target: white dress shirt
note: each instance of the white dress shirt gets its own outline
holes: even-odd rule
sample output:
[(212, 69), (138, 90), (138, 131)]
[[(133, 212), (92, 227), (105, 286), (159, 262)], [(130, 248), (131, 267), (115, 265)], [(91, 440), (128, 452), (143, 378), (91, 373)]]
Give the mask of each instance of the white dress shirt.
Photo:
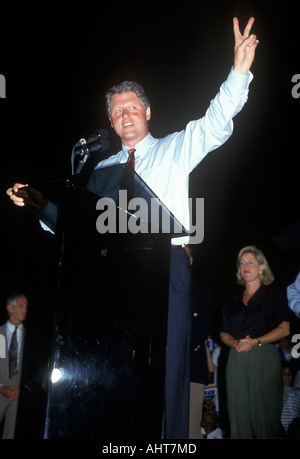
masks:
[[(135, 146), (135, 170), (186, 229), (190, 230), (190, 220), (188, 200), (189, 184), (189, 174), (202, 160), (207, 154), (225, 143), (232, 133), (233, 129), (233, 123), (232, 119), (243, 107), (247, 99), (249, 85), (253, 77), (250, 71), (247, 75), (238, 74), (231, 69), (227, 79), (222, 85), (219, 92), (211, 102), (204, 116), (198, 120), (189, 122), (184, 130), (169, 135), (161, 139), (156, 139), (150, 133)], [(122, 145), (122, 151), (100, 162), (95, 169), (101, 168), (126, 162), (128, 157), (128, 147)], [(190, 241), (187, 236), (172, 239), (172, 244), (186, 244)]]

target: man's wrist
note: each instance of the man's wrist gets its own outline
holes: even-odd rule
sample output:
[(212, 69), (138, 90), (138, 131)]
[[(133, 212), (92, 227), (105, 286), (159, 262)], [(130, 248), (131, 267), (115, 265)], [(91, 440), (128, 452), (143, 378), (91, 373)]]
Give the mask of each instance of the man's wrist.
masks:
[(253, 78), (253, 75), (251, 71), (247, 72), (247, 74), (243, 74), (239, 73), (232, 67), (230, 72), (229, 73), (227, 80), (230, 86), (237, 90), (248, 90), (250, 84)]
[(236, 66), (234, 64), (233, 69), (234, 71), (239, 74), (243, 75), (247, 75), (249, 71), (249, 69), (246, 69), (242, 67)]

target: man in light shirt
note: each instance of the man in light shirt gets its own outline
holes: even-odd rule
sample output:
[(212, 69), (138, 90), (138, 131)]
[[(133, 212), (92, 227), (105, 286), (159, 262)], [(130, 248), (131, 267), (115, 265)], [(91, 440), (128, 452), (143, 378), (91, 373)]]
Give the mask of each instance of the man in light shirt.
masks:
[[(24, 342), (24, 328), (23, 323), (27, 314), (28, 300), (25, 294), (17, 293), (7, 299), (7, 310), (9, 315), (9, 319), (4, 325), (0, 326), (0, 334), (6, 338), (6, 353), (5, 357), (0, 359), (0, 423), (4, 417), (3, 439), (10, 439), (14, 438), (15, 429), (17, 414), (18, 403), (20, 392), (20, 383)], [(15, 330), (16, 328), (16, 340), (17, 344), (16, 357), (17, 361), (15, 370), (11, 373), (9, 367), (9, 351), (12, 339)]]
[[(190, 225), (188, 201), (189, 175), (208, 153), (225, 143), (233, 131), (233, 118), (243, 108), (248, 96), (248, 87), (253, 77), (250, 70), (258, 43), (256, 36), (250, 33), (255, 18), (249, 19), (243, 34), (240, 32), (238, 18), (233, 18), (233, 28), (235, 40), (234, 51), (234, 65), (216, 97), (212, 101), (205, 115), (196, 121), (191, 121), (183, 131), (174, 133), (161, 139), (154, 138), (149, 132), (148, 123), (151, 117), (151, 107), (144, 90), (136, 82), (124, 82), (111, 88), (106, 94), (107, 112), (112, 126), (122, 143), (122, 149), (115, 155), (99, 163), (95, 169), (127, 162), (129, 149), (135, 148), (135, 170), (182, 224), (188, 229)], [(171, 241), (168, 328), (166, 364), (166, 387), (165, 438), (188, 438), (189, 416), (189, 392), (190, 378), (189, 374), (190, 306), (190, 257), (188, 247), (189, 237), (183, 236)], [(55, 231), (57, 212), (57, 206), (44, 198), (34, 190), (26, 189), (23, 195), (15, 196), (19, 189), (25, 185), (15, 184), (6, 191), (15, 204), (21, 206), (26, 205), (40, 211), (40, 218), (50, 230)]]

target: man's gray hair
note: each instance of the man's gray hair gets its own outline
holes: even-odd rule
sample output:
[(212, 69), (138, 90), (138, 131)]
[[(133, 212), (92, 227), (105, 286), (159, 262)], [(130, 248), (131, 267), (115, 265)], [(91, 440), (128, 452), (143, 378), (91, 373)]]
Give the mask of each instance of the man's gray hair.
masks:
[(24, 298), (28, 300), (27, 296), (24, 294), (19, 292), (15, 292), (7, 298), (6, 305), (9, 306), (7, 305), (15, 306), (16, 303), (19, 298)]
[(105, 95), (106, 103), (106, 108), (108, 116), (110, 116), (110, 110), (112, 98), (115, 94), (119, 94), (125, 92), (132, 92), (136, 94), (136, 95), (141, 101), (146, 109), (151, 106), (148, 98), (142, 86), (137, 83), (138, 82), (132, 81), (125, 81), (121, 83), (116, 85), (115, 85), (107, 91)]

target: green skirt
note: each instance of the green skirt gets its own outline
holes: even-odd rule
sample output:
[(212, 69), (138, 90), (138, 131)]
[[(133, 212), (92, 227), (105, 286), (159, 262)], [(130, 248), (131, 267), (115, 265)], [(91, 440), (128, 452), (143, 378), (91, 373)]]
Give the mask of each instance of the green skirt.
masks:
[(228, 407), (231, 434), (231, 438), (280, 438), (281, 430), (280, 422), (282, 407), (282, 396), (283, 386), (282, 369), (278, 351), (274, 344), (268, 344), (260, 347), (256, 346), (248, 352), (239, 353), (233, 348), (230, 349), (226, 372)]

